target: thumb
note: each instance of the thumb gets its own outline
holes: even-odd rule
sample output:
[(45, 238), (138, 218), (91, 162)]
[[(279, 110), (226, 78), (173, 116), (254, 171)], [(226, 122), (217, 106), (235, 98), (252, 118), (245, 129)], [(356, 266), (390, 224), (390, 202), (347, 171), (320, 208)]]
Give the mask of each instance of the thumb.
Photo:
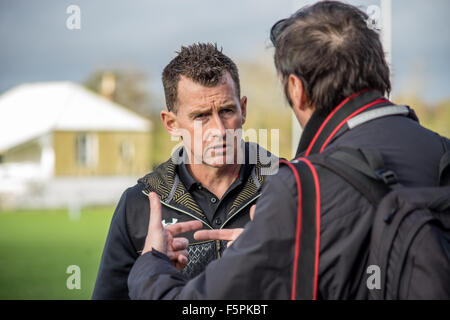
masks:
[(250, 219), (253, 220), (254, 218), (255, 211), (256, 209), (256, 205), (253, 205), (250, 209)]
[(162, 230), (163, 228), (161, 220), (162, 220), (161, 205), (160, 200), (157, 194), (153, 192), (152, 192), (147, 196), (149, 197), (150, 207), (150, 209), (149, 231), (152, 230)]

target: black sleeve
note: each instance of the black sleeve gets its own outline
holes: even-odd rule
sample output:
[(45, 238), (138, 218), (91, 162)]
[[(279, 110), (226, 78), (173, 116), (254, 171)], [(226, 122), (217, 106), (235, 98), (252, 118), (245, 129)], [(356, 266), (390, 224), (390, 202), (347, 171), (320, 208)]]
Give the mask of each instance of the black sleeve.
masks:
[(127, 197), (128, 189), (123, 194), (117, 206), (113, 216), (103, 252), (92, 299), (99, 299), (103, 300), (110, 299), (129, 299), (127, 281), (130, 270), (138, 256), (133, 245), (128, 233), (126, 221)]
[(231, 247), (226, 250), (222, 258), (209, 263), (205, 271), (190, 281), (185, 280), (180, 273), (172, 265), (167, 257), (157, 252), (149, 252), (139, 257), (131, 270), (128, 280), (131, 299), (289, 299), (291, 290), (292, 269), (295, 241), (295, 223), (297, 207), (297, 194), (296, 183), (289, 168), (282, 167), (276, 176), (270, 177), (263, 187), (261, 197), (258, 201), (254, 220), (247, 224), (244, 231)]

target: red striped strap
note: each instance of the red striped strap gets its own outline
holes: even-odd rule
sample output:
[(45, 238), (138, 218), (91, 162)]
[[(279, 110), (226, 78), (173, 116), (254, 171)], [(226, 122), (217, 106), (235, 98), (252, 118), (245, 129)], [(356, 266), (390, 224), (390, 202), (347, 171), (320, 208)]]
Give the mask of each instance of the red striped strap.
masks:
[[(320, 186), (318, 176), (316, 170), (309, 160), (304, 157), (292, 162), (281, 160), (280, 163), (287, 165), (292, 171), (296, 181), (298, 198), (296, 222), (295, 243), (292, 280), (291, 299), (317, 299), (318, 285), (320, 243)], [(305, 184), (302, 189), (302, 182)]]
[(294, 175), (296, 181), (298, 198), (297, 211), (296, 229), (295, 238), (294, 261), (293, 268), (292, 283), (291, 296), (291, 300), (295, 300), (296, 294), (297, 273), (298, 267), (298, 255), (300, 251), (300, 237), (302, 217), (302, 194), (301, 183), (299, 175), (297, 170), (294, 165), (290, 162), (286, 160), (280, 160), (280, 163), (287, 165), (292, 171)]
[(390, 101), (386, 99), (378, 99), (360, 108), (353, 113), (345, 119), (337, 126), (326, 140), (322, 146), (319, 153), (323, 152), (323, 151), (335, 135), (349, 120), (358, 115), (369, 108), (382, 103), (387, 103)]
[(310, 154), (313, 147), (325, 127), (339, 110), (346, 104), (351, 100), (357, 97), (368, 90), (368, 89), (361, 91), (354, 94), (346, 99), (337, 106), (328, 116), (322, 124), (318, 131), (316, 133), (309, 146), (306, 151), (305, 156), (307, 156)]
[[(342, 127), (351, 119), (366, 110), (377, 105), (386, 103), (390, 103), (390, 101), (384, 98), (380, 98), (365, 105), (358, 109), (343, 120), (339, 123), (333, 128), (333, 121), (337, 121), (338, 114), (342, 116), (342, 113), (345, 113), (345, 110), (343, 109), (344, 105), (361, 94), (365, 92), (364, 90), (353, 95), (346, 99), (339, 105), (329, 114), (316, 133), (305, 152), (305, 156), (309, 156), (312, 152), (322, 152), (335, 136)], [(332, 131), (323, 143), (321, 142), (324, 138), (325, 132), (329, 132), (332, 128)], [(321, 143), (323, 145), (316, 145)]]

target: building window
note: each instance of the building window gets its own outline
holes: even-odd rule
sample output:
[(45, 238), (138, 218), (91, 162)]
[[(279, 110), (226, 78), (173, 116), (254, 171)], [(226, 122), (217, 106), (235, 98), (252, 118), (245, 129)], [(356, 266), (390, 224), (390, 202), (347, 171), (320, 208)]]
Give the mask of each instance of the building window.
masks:
[(89, 167), (91, 168), (96, 166), (98, 161), (98, 140), (96, 134), (87, 133), (77, 134), (76, 141), (76, 151), (77, 163), (82, 166)]
[(126, 142), (122, 142), (120, 146), (120, 154), (123, 161), (127, 163), (132, 163), (135, 153), (134, 144), (130, 141), (124, 141)]

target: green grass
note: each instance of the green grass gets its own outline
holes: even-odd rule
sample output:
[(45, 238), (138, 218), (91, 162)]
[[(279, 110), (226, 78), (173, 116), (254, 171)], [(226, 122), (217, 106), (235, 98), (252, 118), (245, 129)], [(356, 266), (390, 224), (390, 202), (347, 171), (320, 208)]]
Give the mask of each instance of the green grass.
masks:
[[(81, 218), (76, 221), (71, 221), (66, 210), (44, 210), (0, 212), (0, 299), (90, 299), (95, 281), (102, 252), (114, 208), (94, 208), (82, 210)], [(81, 289), (68, 290), (66, 286), (67, 278), (71, 275), (66, 272), (68, 265), (78, 265), (81, 270)]]

